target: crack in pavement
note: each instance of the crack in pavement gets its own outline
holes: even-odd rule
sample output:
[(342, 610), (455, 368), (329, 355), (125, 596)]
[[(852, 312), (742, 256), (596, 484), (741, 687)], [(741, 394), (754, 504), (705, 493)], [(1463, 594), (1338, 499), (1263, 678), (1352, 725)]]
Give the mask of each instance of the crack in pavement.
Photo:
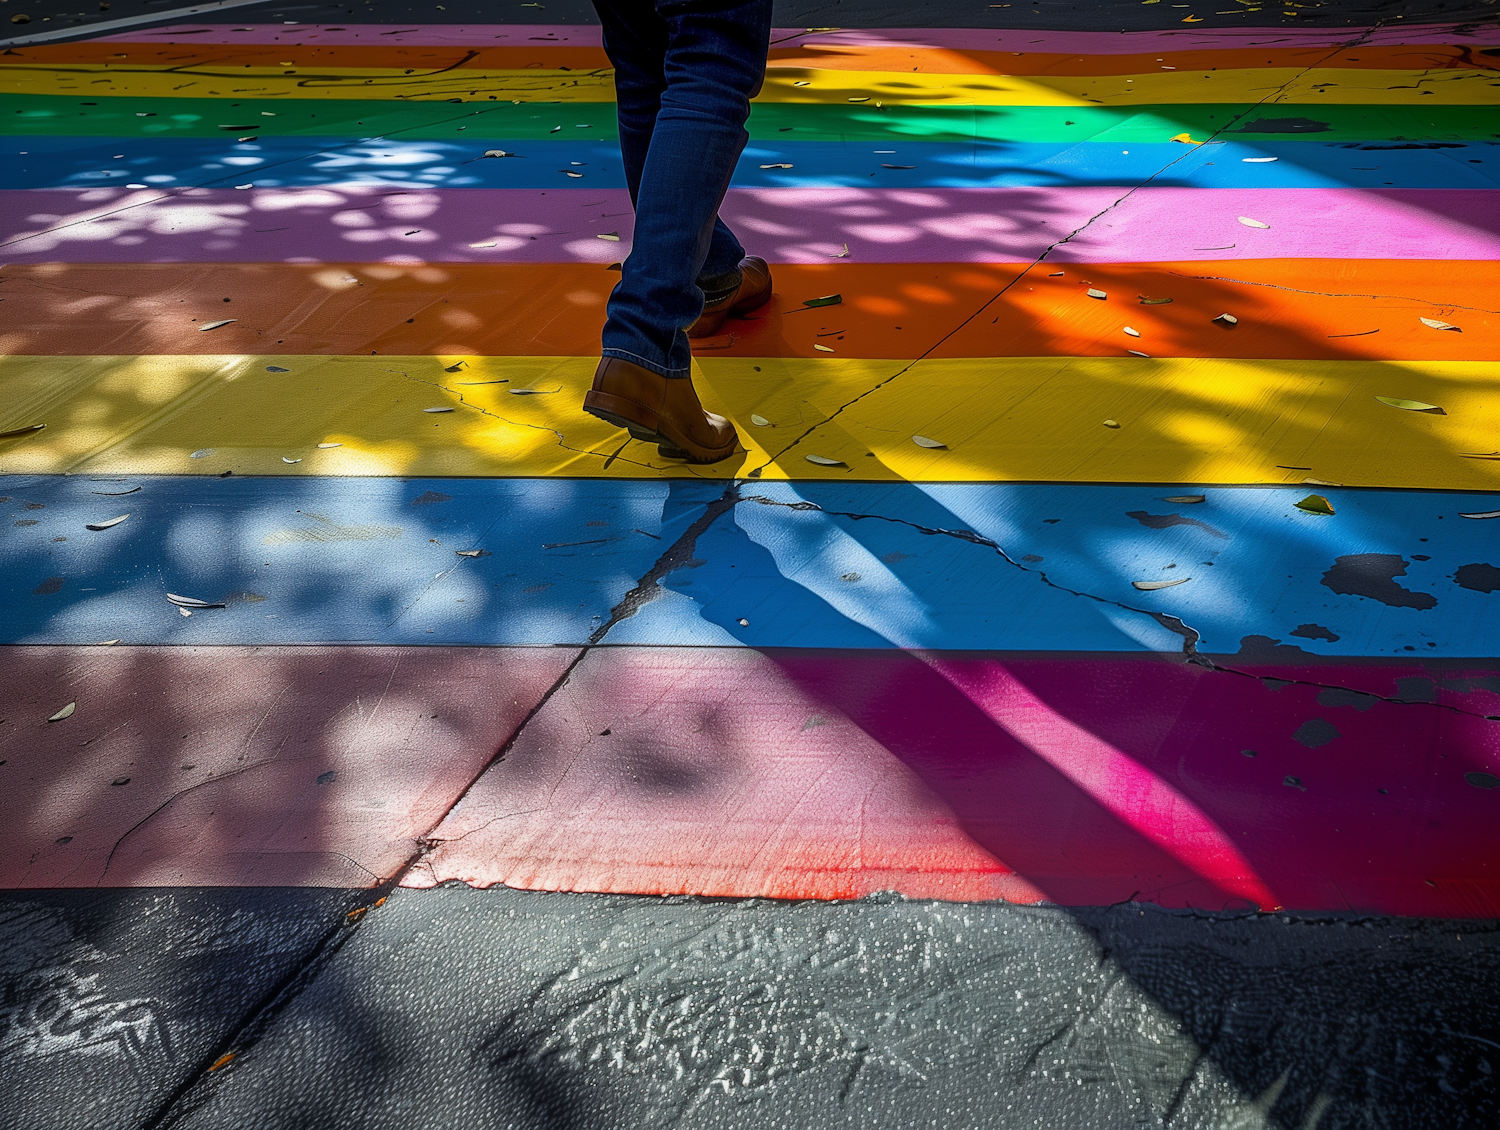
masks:
[(1466, 716), (1491, 721), (1500, 721), (1500, 715), (1488, 715), (1449, 704), (1390, 696), (1332, 683), (1258, 675), (1217, 662), (1197, 650), (1202, 635), (1178, 617), (1142, 608), (1063, 585), (1052, 580), (1044, 570), (1032, 568), (1010, 556), (1000, 543), (971, 531), (926, 526), (905, 519), (879, 514), (830, 510), (812, 502), (784, 502), (756, 495), (742, 496), (741, 501), (801, 511), (814, 511), (855, 521), (870, 519), (906, 526), (928, 536), (944, 536), (991, 549), (1008, 564), (1023, 572), (1034, 575), (1050, 587), (1065, 593), (1147, 616), (1183, 639), (1182, 656), (1184, 661), (1216, 672), (1278, 685), (1295, 685), (1326, 690), (1347, 691), (1396, 705), (1428, 706)]
[(1182, 655), (1186, 661), (1208, 665), (1197, 652), (1197, 644), (1201, 637), (1199, 632), (1175, 616), (1149, 610), (1080, 590), (1073, 589), (1052, 580), (1044, 570), (1031, 568), (1011, 557), (1000, 543), (972, 531), (927, 526), (905, 519), (884, 515), (829, 510), (815, 503), (803, 501), (789, 503), (756, 495), (744, 496), (743, 501), (801, 511), (815, 511), (856, 521), (870, 519), (903, 525), (929, 536), (944, 536), (991, 549), (1008, 564), (1021, 571), (1038, 577), (1044, 584), (1068, 594), (1147, 616), (1183, 640)]
[(1436, 302), (1430, 299), (1396, 295), (1332, 292), (1322, 292), (1290, 287), (1267, 282), (1239, 279), (1222, 276), (1211, 276), (1191, 275), (1174, 270), (1173, 275), (1183, 278), (1202, 281), (1220, 281), (1242, 285), (1260, 287), (1316, 296), (1348, 298), (1383, 299), (1409, 302), (1436, 308), (1495, 314), (1500, 314), (1500, 310)]
[(904, 364), (894, 372), (836, 408), (821, 421), (811, 426), (769, 457), (767, 461), (748, 471), (747, 478), (759, 478), (766, 467), (776, 462), (820, 428), (909, 371), (976, 319), (1044, 262), (1055, 249), (1073, 240), (1140, 190), (1148, 186), (1203, 146), (1213, 141), (1293, 87), (1310, 72), (1340, 52), (1356, 47), (1382, 28), (1387, 21), (1383, 19), (1359, 35), (1334, 47), (1243, 111), (1231, 117), (1207, 136), (1202, 144), (1185, 147), (1183, 153), (1151, 173), (1146, 179), (1126, 190), (1123, 194), (1062, 238), (1050, 244), (1014, 277), (919, 355)]
[(641, 608), (662, 594), (661, 579), (693, 558), (697, 540), (715, 521), (740, 501), (738, 483), (731, 482), (720, 496), (704, 506), (704, 511), (660, 556), (653, 565), (613, 608), (609, 619), (594, 631), (550, 687), (540, 696), (506, 740), (478, 770), (417, 840), (417, 848), (393, 874), (364, 892), (366, 901), (328, 930), (279, 984), (252, 1006), (238, 1025), (199, 1062), (198, 1069), (166, 1098), (156, 1111), (142, 1123), (142, 1130), (163, 1130), (212, 1099), (215, 1085), (233, 1075), (231, 1071), (215, 1074), (212, 1066), (231, 1053), (238, 1057), (255, 1045), (273, 1022), (315, 979), (369, 916), (364, 912), (383, 901), (442, 841), (432, 839), (433, 834), (492, 768), (503, 761), (538, 714), (568, 684), (575, 669), (616, 624), (637, 614)]
[(440, 382), (428, 381), (400, 370), (388, 369), (386, 371), (395, 373), (412, 382), (436, 388), (457, 398), (464, 407), (509, 424), (552, 433), (557, 438), (558, 446), (573, 453), (593, 456), (606, 460), (606, 466), (618, 459), (625, 463), (658, 472), (671, 469), (670, 465), (665, 467), (621, 456), (625, 446), (628, 446), (629, 440), (612, 454), (598, 451), (577, 448), (567, 443), (563, 432), (553, 427), (524, 421), (516, 421), (476, 404), (467, 401), (464, 394), (448, 387)]

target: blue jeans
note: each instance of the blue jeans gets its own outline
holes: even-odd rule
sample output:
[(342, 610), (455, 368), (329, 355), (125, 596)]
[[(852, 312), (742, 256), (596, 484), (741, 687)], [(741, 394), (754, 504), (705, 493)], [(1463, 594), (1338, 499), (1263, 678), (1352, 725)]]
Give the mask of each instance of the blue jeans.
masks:
[(747, 138), (749, 103), (763, 83), (771, 22), (772, 0), (593, 0), (603, 26), (604, 47), (614, 67), (623, 167), (636, 212), (633, 245), (611, 299), (603, 335), (603, 355), (629, 361), (668, 377), (689, 377), (691, 353), (686, 331), (701, 314), (705, 300), (729, 294), (738, 286), (743, 247), (717, 213)]

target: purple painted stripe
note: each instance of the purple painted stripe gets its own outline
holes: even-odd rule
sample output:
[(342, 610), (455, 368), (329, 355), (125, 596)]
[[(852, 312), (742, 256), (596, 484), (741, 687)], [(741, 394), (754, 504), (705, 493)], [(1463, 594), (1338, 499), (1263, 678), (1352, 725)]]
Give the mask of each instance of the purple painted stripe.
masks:
[[(845, 262), (1027, 262), (1080, 228), (1085, 229), (1052, 252), (1059, 262), (1137, 262), (1279, 258), (1472, 260), (1500, 258), (1500, 193), (1479, 190), (1211, 189), (1113, 187), (886, 190), (822, 187), (731, 190), (722, 212), (752, 250), (780, 263), (830, 263), (847, 243)], [(0, 260), (7, 263), (74, 262), (612, 262), (629, 251), (632, 215), (624, 189), (502, 190), (470, 189), (396, 191), (382, 184), (293, 189), (155, 191), (46, 189), (0, 192), (0, 216), (12, 217), (0, 239)], [(1246, 226), (1239, 216), (1270, 225), (1266, 228)], [(621, 242), (598, 238), (616, 231)]]
[[(1334, 47), (1360, 36), (1360, 28), (1168, 30), (1117, 33), (994, 29), (912, 28), (811, 32), (798, 28), (773, 29), (772, 42), (851, 46), (908, 46), (957, 50), (1014, 49), (1023, 45), (1027, 52), (1094, 55), (1120, 55), (1157, 51), (1208, 50), (1262, 47), (1295, 48)], [(337, 31), (318, 25), (287, 26), (280, 23), (242, 26), (184, 24), (137, 30), (100, 38), (101, 42), (188, 42), (210, 44), (431, 45), (528, 45), (553, 41), (571, 46), (601, 46), (600, 28), (593, 25), (410, 25), (362, 24), (336, 25)], [(1482, 28), (1457, 34), (1451, 25), (1374, 28), (1361, 42), (1365, 47), (1458, 42), (1482, 47), (1500, 43), (1500, 28)]]

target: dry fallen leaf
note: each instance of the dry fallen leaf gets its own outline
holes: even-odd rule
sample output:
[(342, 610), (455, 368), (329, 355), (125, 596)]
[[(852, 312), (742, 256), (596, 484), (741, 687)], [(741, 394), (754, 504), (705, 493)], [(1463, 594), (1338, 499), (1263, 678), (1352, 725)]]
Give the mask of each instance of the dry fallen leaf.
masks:
[(288, 368), (282, 367), (280, 366), (270, 365), (265, 367), (265, 371), (270, 372), (283, 373), (292, 371)]
[(216, 449), (210, 447), (196, 450), (189, 454), (189, 458), (196, 459), (204, 458), (213, 455)]
[(810, 81), (806, 80), (794, 80), (792, 84), (793, 86), (804, 87), (811, 85)]
[(1124, 333), (1130, 336), (1138, 338), (1141, 336), (1139, 331), (1130, 326), (1126, 326), (1122, 328)]
[(759, 167), (764, 170), (775, 169), (791, 169), (795, 166), (790, 163), (774, 163), (770, 164), (763, 164)]
[(471, 550), (454, 551), (457, 555), (470, 558), (476, 558), (490, 555), (490, 551), (479, 549)]
[(127, 513), (101, 522), (91, 523), (86, 523), (86, 529), (94, 531), (100, 531), (109, 529), (122, 523), (130, 517), (130, 513)]
[(583, 179), (584, 174), (568, 170), (562, 170), (566, 176), (576, 179)]
[(1103, 426), (1113, 429), (1118, 429), (1122, 426), (1118, 422), (1112, 419), (1107, 419), (1103, 421)]
[(1248, 217), (1240, 216), (1237, 221), (1245, 226), (1254, 228), (1265, 229), (1269, 229), (1271, 225)]
[(1226, 313), (1222, 313), (1211, 320), (1228, 326), (1237, 325), (1238, 320), (1236, 316)]
[(947, 445), (945, 443), (920, 435), (913, 435), (912, 438), (914, 443), (921, 447), (931, 449), (946, 449)]
[(46, 720), (50, 723), (63, 720), (73, 715), (76, 708), (76, 702), (70, 702)]
[(753, 424), (760, 427), (772, 426), (771, 421), (761, 415), (752, 413), (750, 418)]
[(1278, 161), (1280, 158), (1273, 156), (1267, 157), (1249, 157), (1241, 159), (1243, 163), (1266, 163)]
[(833, 348), (820, 344), (814, 344), (814, 349), (819, 351), (831, 353), (837, 352)]
[(330, 449), (342, 447), (344, 445), (340, 442), (324, 442), (317, 445), (318, 449)]
[(842, 460), (834, 459), (818, 455), (813, 455), (809, 454), (804, 457), (809, 462), (823, 466), (843, 466), (847, 464)]
[(1192, 577), (1185, 577), (1167, 581), (1131, 581), (1133, 587), (1142, 591), (1154, 591), (1176, 586), (1190, 581)]
[(1184, 132), (1173, 136), (1170, 141), (1175, 142), (1198, 145), (1203, 143), (1196, 140), (1191, 137), (1190, 133)]
[(1139, 300), (1140, 304), (1148, 305), (1163, 304), (1170, 304), (1174, 300), (1170, 298), (1151, 298), (1144, 296), (1139, 296)]
[(849, 256), (849, 248), (847, 243), (843, 243), (841, 252), (835, 254), (830, 257), (836, 257), (840, 258)]
[(596, 234), (596, 238), (603, 240), (615, 242), (620, 242), (621, 238), (618, 232)]
[(506, 391), (513, 395), (542, 395), (554, 393), (561, 391), (560, 387), (552, 389), (518, 388), (512, 388)]
[(1086, 292), (1088, 297), (1101, 300), (1107, 299), (1107, 292), (1093, 288), (1089, 288)]
[(488, 241), (484, 242), (472, 243), (467, 246), (473, 249), (485, 249), (497, 247), (497, 241)]
[(1297, 508), (1312, 514), (1331, 516), (1335, 514), (1335, 510), (1324, 496), (1310, 495), (1294, 504)]
[(852, 103), (857, 103), (868, 102), (871, 98), (868, 96), (861, 96), (857, 97), (850, 97), (846, 100)]
[(1460, 328), (1449, 323), (1435, 319), (1424, 317), (1420, 317), (1420, 322), (1427, 327), (1443, 331), (1462, 332)]
[(181, 608), (209, 609), (226, 607), (223, 603), (217, 603), (209, 602), (190, 597), (169, 593), (165, 595), (169, 602)]
[(455, 411), (454, 407), (450, 406), (436, 406), (423, 408), (423, 412), (428, 414), (447, 413)]
[(802, 301), (805, 307), (820, 307), (841, 304), (842, 300), (841, 294), (833, 294), (825, 296)]
[(237, 319), (224, 319), (203, 324), (197, 328), (200, 332), (212, 330), (237, 321)]
[(1408, 411), (1447, 415), (1441, 407), (1423, 402), (1411, 400), (1381, 396), (1375, 396), (1376, 400), (1389, 406)]
[(459, 372), (467, 365), (466, 361), (461, 360), (451, 365), (444, 368), (443, 371), (449, 373), (455, 373)]
[(488, 158), (503, 158), (511, 155), (506, 151), (498, 149), (484, 151), (483, 157)]
[(1167, 496), (1161, 500), (1171, 503), (1185, 505), (1202, 503), (1207, 500), (1205, 495), (1197, 494), (1199, 495), (1189, 495)]
[(302, 457), (292, 458), (283, 456), (282, 460), (284, 464), (293, 465), (300, 463), (302, 461)]
[(1145, 358), (1149, 358), (1150, 354), (1135, 350), (1128, 350), (1129, 355)]
[(1500, 518), (1500, 510), (1485, 512), (1476, 512), (1460, 513), (1459, 516), (1468, 519), (1487, 519)]
[(1345, 484), (1311, 477), (1307, 477), (1302, 480), (1303, 485), (1314, 485), (1340, 487)]
[(47, 426), (43, 423), (39, 423), (20, 428), (3, 431), (0, 431), (0, 439), (13, 438), (31, 434), (41, 430)]

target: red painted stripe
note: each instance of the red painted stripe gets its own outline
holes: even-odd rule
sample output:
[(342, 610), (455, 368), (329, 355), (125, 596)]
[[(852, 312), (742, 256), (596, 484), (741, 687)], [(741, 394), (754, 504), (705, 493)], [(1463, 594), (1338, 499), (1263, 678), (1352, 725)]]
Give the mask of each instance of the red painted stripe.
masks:
[[(890, 888), (911, 896), (1101, 904), (1136, 898), (1181, 907), (1269, 906), (1464, 917), (1500, 914), (1500, 850), (1493, 835), (1500, 790), (1481, 787), (1500, 773), (1500, 729), (1483, 715), (1500, 711), (1498, 669), (1437, 671), (1415, 665), (1334, 663), (1225, 672), (1160, 660), (706, 650), (607, 649), (593, 653), (436, 835), (450, 841), (431, 858), (422, 879), (556, 889), (733, 896), (854, 897)], [(1327, 688), (1356, 687), (1375, 695), (1418, 697), (1442, 678), (1444, 705), (1404, 704)]]

